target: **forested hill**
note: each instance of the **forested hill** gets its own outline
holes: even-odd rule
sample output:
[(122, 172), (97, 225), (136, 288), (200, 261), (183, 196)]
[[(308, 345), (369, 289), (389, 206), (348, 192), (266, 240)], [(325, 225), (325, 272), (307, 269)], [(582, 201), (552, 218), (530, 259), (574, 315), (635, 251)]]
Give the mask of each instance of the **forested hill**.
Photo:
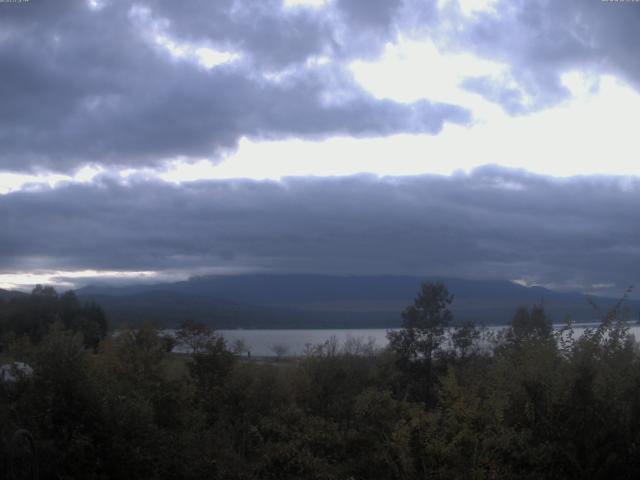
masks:
[(6, 301), (23, 296), (27, 295), (26, 294), (22, 292), (10, 290), (0, 289), (0, 301)]
[[(248, 275), (196, 277), (187, 281), (149, 285), (134, 285), (122, 287), (90, 286), (77, 290), (80, 299), (96, 301), (104, 307), (113, 323), (129, 323), (150, 320), (169, 326), (188, 318), (205, 321), (217, 328), (339, 328), (394, 327), (400, 324), (400, 313), (413, 299), (422, 282), (429, 280), (442, 280), (454, 295), (453, 310), (457, 321), (472, 320), (486, 325), (508, 323), (519, 305), (543, 304), (555, 322), (562, 322), (568, 314), (576, 321), (592, 321), (598, 317), (584, 294), (551, 291), (540, 287), (524, 287), (508, 281), (488, 281), (400, 276), (258, 275)], [(596, 298), (596, 302), (604, 309), (613, 305), (617, 299)], [(629, 302), (632, 318), (637, 318), (638, 302)]]

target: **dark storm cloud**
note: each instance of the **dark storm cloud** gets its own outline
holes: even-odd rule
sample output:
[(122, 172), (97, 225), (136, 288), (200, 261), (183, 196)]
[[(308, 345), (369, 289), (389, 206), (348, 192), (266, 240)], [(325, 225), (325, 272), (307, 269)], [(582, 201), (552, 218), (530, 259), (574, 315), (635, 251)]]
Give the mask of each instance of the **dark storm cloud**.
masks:
[(637, 206), (640, 199), (640, 181), (620, 178), (578, 177), (562, 181), (494, 167), (478, 169), (469, 175), (384, 178), (361, 176), (326, 179), (294, 178), (281, 182), (213, 181), (176, 185), (140, 180), (126, 184), (104, 177), (95, 185), (72, 184), (53, 190), (18, 192), (0, 197), (0, 215), (5, 225), (0, 241), (0, 269), (5, 272), (30, 269), (35, 260), (40, 268), (64, 269), (153, 270), (224, 268), (251, 268), (271, 271), (345, 273), (407, 273), (489, 278), (524, 278), (538, 282), (569, 286), (614, 283), (620, 288), (638, 279), (640, 225), (637, 221)]
[[(368, 29), (376, 29), (377, 42), (369, 42), (367, 49), (373, 53), (391, 34), (396, 2), (376, 2), (372, 11), (361, 2), (346, 0), (327, 10), (285, 9), (279, 1), (207, 2), (148, 1), (137, 4), (104, 0), (100, 9), (91, 9), (86, 2), (33, 0), (22, 4), (0, 3), (0, 101), (0, 170), (26, 170), (42, 167), (55, 170), (71, 169), (87, 162), (126, 165), (148, 164), (173, 156), (214, 156), (222, 150), (235, 147), (240, 136), (275, 138), (304, 137), (319, 138), (331, 135), (374, 136), (405, 132), (438, 133), (445, 121), (466, 122), (469, 114), (459, 107), (422, 101), (409, 105), (376, 100), (356, 85), (343, 64), (356, 47), (362, 50)], [(208, 70), (187, 58), (172, 58), (167, 49), (154, 42), (157, 36), (176, 42), (236, 52), (240, 59)], [(310, 66), (308, 60), (324, 55), (329, 63)]]
[(640, 59), (636, 47), (640, 41), (640, 31), (637, 27), (640, 20), (640, 4), (633, 2), (622, 2), (595, 0), (566, 0), (560, 1), (536, 0), (516, 2), (501, 0), (494, 5), (495, 12), (478, 14), (448, 40), (458, 48), (469, 49), (484, 57), (499, 60), (509, 66), (511, 79), (489, 76), (469, 78), (464, 82), (464, 86), (503, 106), (510, 113), (519, 114), (553, 105), (567, 98), (570, 94), (559, 79), (561, 74), (573, 68), (594, 73), (608, 73), (622, 76), (636, 88), (640, 88)]
[(171, 19), (172, 29), (179, 37), (196, 41), (209, 40), (214, 43), (230, 45), (242, 50), (257, 64), (270, 67), (299, 63), (314, 55), (327, 54), (343, 59), (359, 56), (375, 56), (386, 42), (393, 40), (399, 28), (403, 28), (408, 10), (412, 13), (411, 17), (415, 19), (415, 10), (421, 12), (421, 18), (425, 24), (433, 22), (433, 16), (425, 13), (433, 11), (434, 7), (422, 6), (424, 2), (413, 0), (336, 0), (319, 9), (296, 8), (283, 10), (283, 0), (252, 0), (212, 2), (205, 1), (175, 2), (161, 0), (148, 4), (156, 11), (159, 18)]

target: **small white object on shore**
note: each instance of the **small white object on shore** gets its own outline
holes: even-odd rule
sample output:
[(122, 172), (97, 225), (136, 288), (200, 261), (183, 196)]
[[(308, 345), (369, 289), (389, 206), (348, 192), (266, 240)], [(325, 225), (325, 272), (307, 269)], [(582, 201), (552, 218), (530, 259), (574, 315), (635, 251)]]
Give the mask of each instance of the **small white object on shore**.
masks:
[(33, 370), (31, 366), (23, 362), (15, 361), (17, 362), (8, 363), (0, 366), (0, 382), (12, 383), (17, 381), (21, 378), (30, 376), (33, 374)]

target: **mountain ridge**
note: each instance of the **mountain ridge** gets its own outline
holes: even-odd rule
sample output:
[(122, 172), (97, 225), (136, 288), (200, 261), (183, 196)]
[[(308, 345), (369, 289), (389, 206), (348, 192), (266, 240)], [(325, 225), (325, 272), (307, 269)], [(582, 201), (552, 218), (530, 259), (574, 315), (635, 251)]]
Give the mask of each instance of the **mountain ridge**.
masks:
[[(421, 284), (426, 281), (442, 281), (454, 296), (452, 310), (458, 322), (469, 320), (488, 325), (508, 323), (518, 306), (542, 303), (557, 324), (569, 316), (578, 321), (597, 320), (597, 312), (588, 304), (586, 295), (576, 292), (559, 292), (540, 287), (525, 287), (506, 280), (473, 280), (439, 277), (376, 275), (252, 274), (243, 275), (195, 277), (184, 281), (154, 284), (121, 286), (88, 286), (75, 291), (81, 299), (97, 301), (117, 323), (136, 323), (147, 319), (171, 327), (188, 317), (209, 323), (216, 328), (338, 328), (395, 327), (400, 325), (402, 310), (412, 302)], [(618, 299), (604, 297), (593, 297), (602, 309), (610, 308)], [(635, 317), (640, 306), (639, 301), (627, 301)]]

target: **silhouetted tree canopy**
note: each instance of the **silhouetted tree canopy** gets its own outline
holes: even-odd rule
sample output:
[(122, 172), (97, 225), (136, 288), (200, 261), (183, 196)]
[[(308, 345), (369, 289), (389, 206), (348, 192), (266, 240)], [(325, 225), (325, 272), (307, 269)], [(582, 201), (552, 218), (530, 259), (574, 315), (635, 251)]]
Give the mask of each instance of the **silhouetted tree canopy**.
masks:
[(0, 382), (0, 442), (6, 433), (27, 428), (36, 442), (41, 479), (227, 479), (408, 480), (430, 478), (493, 479), (533, 479), (638, 478), (640, 468), (640, 348), (617, 312), (605, 315), (603, 322), (583, 331), (568, 325), (555, 331), (541, 306), (519, 308), (510, 326), (498, 333), (471, 325), (451, 326), (451, 296), (443, 284), (425, 284), (404, 314), (405, 324), (399, 335), (390, 335), (390, 347), (379, 351), (360, 340), (350, 340), (342, 345), (334, 338), (306, 349), (304, 357), (249, 361), (232, 353), (221, 336), (209, 330), (208, 339), (193, 355), (170, 353), (161, 334), (149, 325), (102, 338), (96, 349), (88, 349), (77, 320), (79, 307), (73, 296), (40, 288), (12, 309), (47, 326), (38, 335), (13, 337), (2, 354), (33, 366), (33, 373), (11, 382)]
[(420, 383), (424, 390), (422, 395), (426, 401), (432, 400), (432, 379), (435, 359), (442, 353), (441, 349), (447, 329), (453, 320), (453, 313), (448, 309), (453, 300), (445, 285), (440, 282), (426, 282), (422, 286), (413, 303), (402, 312), (403, 323), (400, 331), (389, 331), (387, 335), (390, 349), (395, 353), (399, 369), (403, 371), (413, 378), (425, 377), (426, 381)]
[(27, 336), (31, 342), (38, 343), (46, 334), (53, 324), (59, 322), (68, 330), (81, 333), (83, 337), (83, 342), (86, 347), (96, 348), (102, 338), (107, 334), (108, 328), (107, 319), (101, 307), (94, 303), (81, 304), (73, 291), (68, 291), (59, 295), (53, 287), (37, 285), (30, 294), (13, 298), (5, 302), (0, 302), (0, 338)]

